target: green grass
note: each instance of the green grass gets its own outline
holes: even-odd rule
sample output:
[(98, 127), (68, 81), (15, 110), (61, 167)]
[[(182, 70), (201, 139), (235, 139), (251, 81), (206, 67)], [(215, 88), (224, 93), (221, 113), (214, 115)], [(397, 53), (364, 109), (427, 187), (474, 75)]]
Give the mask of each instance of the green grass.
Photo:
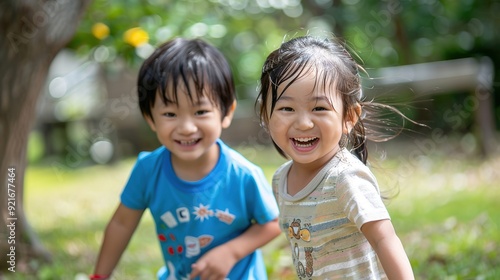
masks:
[[(470, 155), (456, 154), (444, 157), (442, 153), (405, 162), (398, 150), (388, 148), (386, 159), (382, 158), (377, 152), (373, 153), (373, 170), (384, 190), (399, 190), (399, 195), (387, 202), (392, 220), (409, 256), (417, 279), (500, 279), (500, 170), (500, 156), (484, 161)], [(38, 274), (6, 273), (4, 279), (84, 279), (92, 270), (99, 248), (104, 228), (116, 207), (121, 190), (127, 179), (134, 160), (129, 159), (110, 166), (92, 166), (71, 170), (54, 168), (50, 163), (43, 166), (34, 165), (27, 168), (25, 190), (25, 209), (29, 219), (43, 243), (53, 254), (53, 264), (47, 265), (32, 262), (27, 265), (38, 269)], [(114, 279), (154, 279), (156, 270), (163, 264), (149, 213), (146, 213), (140, 225), (114, 274)], [(290, 260), (288, 248), (284, 242), (284, 236), (263, 247), (270, 279), (295, 279), (289, 266)], [(270, 179), (276, 167), (284, 161), (271, 148), (259, 147), (239, 147), (243, 154), (263, 168), (266, 175)], [(411, 152), (411, 146), (406, 150), (404, 154)]]

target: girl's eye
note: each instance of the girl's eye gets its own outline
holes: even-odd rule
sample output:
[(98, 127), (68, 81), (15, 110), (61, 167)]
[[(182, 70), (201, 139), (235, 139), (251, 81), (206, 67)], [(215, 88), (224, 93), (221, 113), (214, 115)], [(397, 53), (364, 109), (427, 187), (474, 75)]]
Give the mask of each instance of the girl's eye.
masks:
[(315, 111), (322, 111), (329, 110), (327, 108), (323, 107), (316, 107), (312, 110)]
[(289, 107), (281, 107), (276, 109), (279, 111), (283, 111), (292, 112), (293, 110), (293, 108)]

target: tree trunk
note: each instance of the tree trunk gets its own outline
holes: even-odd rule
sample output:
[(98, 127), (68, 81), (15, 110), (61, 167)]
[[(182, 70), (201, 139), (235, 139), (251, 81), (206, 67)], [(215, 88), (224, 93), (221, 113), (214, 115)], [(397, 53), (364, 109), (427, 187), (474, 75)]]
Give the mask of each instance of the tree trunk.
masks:
[(33, 258), (50, 261), (50, 254), (37, 239), (36, 235), (29, 225), (24, 211), (23, 198), (24, 175), (27, 162), (26, 155), (28, 137), (35, 118), (37, 100), (45, 83), (50, 65), (56, 54), (67, 44), (74, 34), (80, 18), (91, 0), (2, 0), (0, 4), (0, 70), (0, 210), (3, 223), (0, 227), (0, 276), (3, 271), (18, 271), (23, 269), (23, 265)]

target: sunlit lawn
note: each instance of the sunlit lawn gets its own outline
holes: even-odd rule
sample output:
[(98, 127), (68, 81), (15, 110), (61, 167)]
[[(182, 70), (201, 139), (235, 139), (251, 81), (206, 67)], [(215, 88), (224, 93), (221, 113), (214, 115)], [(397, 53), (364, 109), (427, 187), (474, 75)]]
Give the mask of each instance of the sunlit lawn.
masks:
[[(372, 152), (373, 168), (382, 186), (399, 189), (399, 195), (388, 202), (388, 207), (399, 235), (411, 260), (417, 279), (500, 279), (500, 156), (482, 161), (471, 155), (455, 153), (445, 150), (438, 150), (422, 157), (409, 156), (415, 147), (410, 143), (406, 148), (387, 146), (387, 159), (382, 159), (383, 154), (379, 149)], [(128, 159), (110, 166), (96, 166), (84, 167), (74, 170), (59, 169), (47, 162), (42, 166), (30, 166), (26, 175), (25, 207), (32, 225), (37, 231), (42, 242), (53, 254), (54, 261), (51, 265), (29, 264), (40, 269), (36, 276), (8, 273), (6, 279), (84, 279), (92, 270), (105, 226), (118, 202), (118, 198), (134, 160)], [(114, 279), (155, 279), (156, 270), (163, 264), (149, 213), (147, 212), (114, 274)], [(282, 236), (264, 248), (270, 279), (295, 279), (289, 267), (290, 262), (288, 248), (284, 245)], [(242, 153), (263, 167), (269, 179), (277, 166), (283, 161), (273, 150), (260, 147), (242, 147)]]

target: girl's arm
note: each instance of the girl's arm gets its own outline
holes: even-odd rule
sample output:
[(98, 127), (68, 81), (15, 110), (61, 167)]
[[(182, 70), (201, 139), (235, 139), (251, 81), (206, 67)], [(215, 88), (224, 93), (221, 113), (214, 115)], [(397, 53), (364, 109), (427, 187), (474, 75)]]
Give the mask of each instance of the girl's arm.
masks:
[(216, 279), (223, 279), (227, 276), (234, 265), (240, 260), (246, 256), (269, 242), (280, 234), (280, 230), (277, 219), (276, 219), (265, 224), (258, 224), (256, 223), (251, 226), (241, 235), (219, 246), (212, 249), (203, 255), (196, 263), (192, 265), (192, 271), (190, 275), (191, 279), (193, 279), (198, 276), (203, 280), (211, 278)]
[(109, 277), (115, 268), (121, 256), (128, 244), (141, 218), (144, 211), (131, 209), (120, 203), (113, 216), (107, 226), (94, 272), (94, 274)]
[(399, 280), (414, 279), (414, 275), (408, 258), (401, 242), (399, 238), (396, 234), (393, 226), (390, 220), (380, 220), (378, 221), (368, 222), (362, 226), (361, 230), (377, 254), (386, 274), (389, 279), (395, 279)]

